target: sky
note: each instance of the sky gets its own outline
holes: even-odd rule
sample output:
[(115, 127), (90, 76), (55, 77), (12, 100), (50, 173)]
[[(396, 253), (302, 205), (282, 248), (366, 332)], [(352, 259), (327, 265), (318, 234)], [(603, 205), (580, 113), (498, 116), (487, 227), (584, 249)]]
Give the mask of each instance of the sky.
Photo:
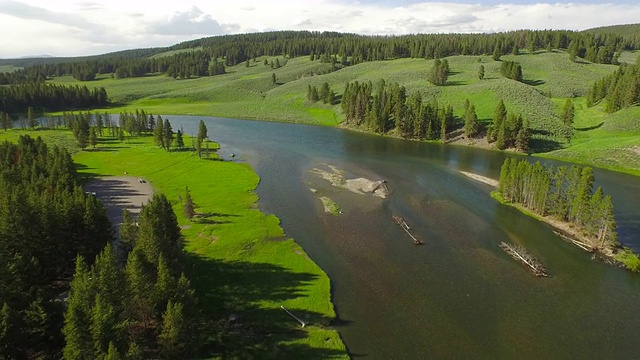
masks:
[(465, 33), (494, 32), (524, 29), (556, 29), (579, 30), (601, 26), (635, 23), (640, 21), (640, 0), (578, 0), (574, 1), (552, 0), (459, 0), (453, 1), (367, 0), (185, 0), (177, 1), (153, 0), (0, 0), (0, 58), (48, 55), (53, 56), (72, 56), (91, 55), (127, 49), (166, 46), (197, 38), (217, 35), (282, 30), (336, 31), (363, 34), (395, 35), (417, 33)]

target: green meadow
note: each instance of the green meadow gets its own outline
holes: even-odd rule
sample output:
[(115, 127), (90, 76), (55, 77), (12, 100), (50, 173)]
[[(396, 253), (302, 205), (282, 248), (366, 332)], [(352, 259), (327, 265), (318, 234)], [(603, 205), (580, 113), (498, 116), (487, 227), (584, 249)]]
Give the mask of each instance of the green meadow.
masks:
[[(153, 145), (152, 137), (130, 137), (123, 142), (110, 138), (102, 138), (96, 149), (78, 150), (71, 132), (64, 130), (40, 130), (32, 131), (10, 130), (0, 133), (0, 140), (14, 141), (21, 135), (41, 136), (45, 141), (66, 147), (74, 152), (74, 160), (84, 181), (103, 176), (121, 176), (126, 172), (132, 176), (144, 178), (151, 183), (155, 191), (165, 194), (172, 203), (185, 239), (185, 246), (192, 265), (191, 277), (205, 318), (214, 323), (213, 331), (207, 335), (217, 358), (347, 358), (346, 351), (337, 331), (326, 328), (336, 316), (332, 303), (329, 278), (292, 239), (286, 237), (275, 216), (262, 214), (256, 207), (258, 197), (254, 191), (259, 181), (258, 176), (246, 164), (198, 158), (192, 151), (179, 151), (167, 152)], [(192, 221), (187, 220), (183, 213), (182, 203), (187, 186), (190, 191), (198, 213)], [(283, 306), (309, 324), (303, 328), (279, 307)]]
[[(427, 79), (434, 60), (416, 59), (402, 59), (361, 63), (331, 72), (331, 65), (301, 57), (290, 59), (278, 57), (281, 67), (276, 69), (264, 65), (263, 60), (276, 61), (274, 57), (260, 58), (228, 68), (226, 74), (210, 77), (175, 79), (162, 75), (153, 74), (140, 78), (112, 79), (110, 75), (102, 75), (90, 83), (76, 81), (71, 77), (55, 78), (50, 82), (105, 87), (114, 106), (104, 110), (116, 113), (123, 110), (145, 109), (149, 113), (212, 116), (303, 123), (327, 126), (339, 126), (343, 119), (340, 106), (309, 102), (305, 97), (308, 85), (320, 86), (326, 81), (339, 97), (348, 81), (376, 81), (383, 79), (388, 83), (397, 82), (406, 87), (408, 93), (419, 91), (426, 100), (436, 100), (441, 104), (453, 106), (457, 116), (462, 117), (464, 100), (469, 99), (475, 106), (481, 123), (489, 121), (499, 99), (504, 99), (508, 111), (522, 115), (528, 120), (538, 142), (533, 146), (539, 156), (582, 163), (640, 175), (640, 158), (637, 154), (640, 138), (639, 111), (637, 107), (610, 114), (604, 112), (602, 103), (588, 109), (585, 104), (585, 96), (593, 83), (615, 70), (616, 66), (590, 63), (582, 60), (570, 62), (566, 52), (558, 50), (502, 56), (503, 60), (518, 61), (523, 67), (524, 82), (517, 82), (504, 78), (499, 72), (500, 62), (492, 60), (490, 56), (455, 56), (447, 58), (451, 71), (447, 86), (438, 87), (429, 83)], [(567, 97), (576, 103), (575, 136), (570, 142), (554, 134), (562, 126), (558, 114)], [(623, 53), (620, 59), (631, 62), (638, 53)], [(483, 81), (477, 77), (480, 65), (486, 69)], [(272, 74), (276, 74), (276, 84), (272, 80)]]

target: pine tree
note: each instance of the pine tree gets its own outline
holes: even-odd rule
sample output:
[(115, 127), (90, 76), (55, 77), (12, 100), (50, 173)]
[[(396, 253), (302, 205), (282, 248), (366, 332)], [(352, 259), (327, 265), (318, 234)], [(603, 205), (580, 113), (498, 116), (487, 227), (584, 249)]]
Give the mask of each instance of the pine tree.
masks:
[(137, 246), (128, 256), (126, 265), (124, 270), (129, 298), (127, 300), (127, 317), (129, 319), (129, 334), (134, 338), (139, 337), (140, 328), (139, 324), (144, 328), (150, 327), (155, 317), (155, 313), (151, 296), (153, 294), (154, 284), (153, 277), (154, 273), (153, 266), (147, 261), (143, 251)]
[(71, 288), (67, 302), (68, 306), (65, 315), (64, 326), (62, 331), (65, 338), (65, 345), (63, 351), (63, 355), (65, 359), (93, 359), (93, 343), (90, 330), (91, 318), (91, 301), (93, 297), (89, 275), (89, 271), (82, 257), (78, 256), (76, 260), (76, 270), (71, 284)]
[(170, 151), (170, 149), (174, 139), (174, 137), (171, 125), (169, 119), (165, 119), (163, 127), (164, 135), (164, 144), (167, 151)]
[(184, 143), (183, 134), (181, 130), (178, 130), (176, 136), (176, 147), (178, 147), (180, 149), (184, 147)]
[(27, 117), (29, 124), (29, 126), (33, 129), (31, 130), (35, 130), (35, 127), (38, 126), (38, 122), (35, 116), (34, 110), (32, 106), (29, 106), (27, 110)]
[(494, 61), (500, 61), (501, 53), (501, 49), (499, 44), (496, 44), (496, 45), (493, 52), (492, 57)]
[(185, 198), (184, 211), (185, 217), (189, 220), (191, 220), (195, 215), (195, 208), (188, 186), (187, 186), (185, 190), (186, 192)]
[[(106, 355), (103, 360), (121, 360), (122, 358), (117, 348), (113, 342), (110, 342), (108, 347), (108, 351)], [(129, 359), (129, 357), (126, 358)]]
[(569, 127), (573, 125), (575, 110), (575, 108), (571, 100), (572, 99), (567, 99), (563, 107), (561, 118), (565, 125)]
[(160, 313), (167, 307), (167, 302), (175, 297), (177, 284), (177, 280), (172, 274), (168, 264), (161, 255), (158, 259), (156, 282), (154, 289), (154, 300), (156, 313)]
[(176, 359), (188, 357), (189, 350), (188, 341), (188, 332), (187, 334), (185, 320), (183, 314), (183, 305), (180, 303), (174, 303), (170, 300), (167, 305), (165, 313), (163, 315), (162, 328), (158, 338), (158, 343), (160, 350), (160, 355), (162, 359)]
[(89, 141), (90, 145), (94, 148), (96, 147), (98, 141), (96, 131), (97, 130), (93, 127), (90, 128), (89, 137)]
[(119, 234), (120, 240), (124, 247), (127, 253), (131, 251), (134, 247), (136, 243), (137, 237), (138, 227), (131, 217), (131, 213), (127, 209), (123, 210), (122, 222), (119, 227)]
[(200, 120), (196, 142), (196, 149), (199, 157), (201, 157), (202, 142), (206, 139), (208, 138), (207, 132), (208, 132), (207, 128), (203, 120)]
[(480, 129), (480, 125), (476, 114), (475, 105), (469, 105), (465, 114), (465, 120), (464, 129), (466, 138), (471, 138), (475, 136), (479, 133)]
[(485, 76), (485, 69), (484, 65), (480, 65), (479, 69), (478, 70), (478, 78), (481, 80), (483, 80)]
[(489, 142), (495, 142), (502, 125), (502, 123), (506, 120), (507, 116), (507, 111), (504, 103), (502, 98), (497, 105), (495, 109), (492, 124), (488, 133), (488, 138)]
[(272, 83), (273, 85), (277, 85), (277, 78), (275, 72), (274, 74), (273, 72), (271, 77)]
[(139, 228), (137, 245), (151, 264), (157, 265), (158, 258), (161, 254), (166, 261), (173, 265), (182, 254), (182, 238), (176, 216), (171, 205), (165, 196), (161, 194), (154, 194), (152, 199), (147, 203), (141, 211), (139, 217)]
[(6, 112), (0, 112), (0, 119), (2, 128), (6, 131), (5, 132), (9, 129), (13, 128), (13, 122), (10, 117)]
[(165, 136), (164, 123), (162, 118), (159, 114), (158, 117), (157, 123), (154, 134), (154, 141), (156, 145), (162, 148), (166, 148), (165, 143)]
[(529, 153), (530, 147), (529, 145), (530, 141), (531, 135), (528, 124), (528, 121), (525, 120), (518, 132), (517, 132), (515, 144), (516, 148), (525, 153)]
[[(119, 337), (117, 328), (118, 324), (118, 316), (113, 306), (103, 299), (103, 297), (99, 292), (95, 298), (95, 303), (92, 310), (90, 332), (93, 340), (94, 350), (97, 357), (106, 354), (109, 350), (109, 344)], [(121, 291), (123, 289), (117, 289)]]

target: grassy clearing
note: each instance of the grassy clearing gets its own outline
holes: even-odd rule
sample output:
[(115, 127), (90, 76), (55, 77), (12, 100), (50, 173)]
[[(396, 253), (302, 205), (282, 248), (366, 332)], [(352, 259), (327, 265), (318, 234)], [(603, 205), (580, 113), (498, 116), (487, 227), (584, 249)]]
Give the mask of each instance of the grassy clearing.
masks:
[[(307, 102), (305, 98), (308, 85), (320, 86), (326, 81), (339, 96), (343, 92), (345, 84), (352, 81), (375, 81), (397, 82), (405, 86), (408, 93), (419, 91), (426, 100), (433, 99), (444, 105), (452, 105), (457, 116), (462, 117), (464, 100), (468, 98), (475, 105), (479, 119), (485, 123), (491, 119), (498, 100), (502, 98), (510, 112), (521, 114), (528, 119), (533, 132), (534, 150), (539, 152), (548, 151), (540, 156), (630, 172), (636, 174), (640, 171), (640, 161), (634, 152), (635, 147), (640, 146), (640, 108), (636, 107), (611, 114), (604, 113), (601, 106), (586, 108), (584, 97), (594, 81), (614, 71), (616, 66), (569, 61), (567, 52), (555, 50), (550, 52), (540, 51), (534, 54), (506, 55), (501, 59), (517, 61), (522, 65), (524, 77), (523, 83), (505, 79), (499, 72), (501, 62), (492, 60), (490, 56), (456, 56), (447, 58), (452, 72), (447, 86), (439, 87), (430, 84), (427, 79), (434, 60), (414, 59), (368, 62), (330, 72), (330, 65), (302, 57), (292, 59), (278, 58), (283, 67), (276, 69), (263, 65), (264, 57), (250, 62), (249, 68), (242, 64), (227, 68), (227, 74), (211, 77), (177, 80), (161, 75), (129, 79), (113, 79), (105, 75), (90, 83), (80, 83), (70, 77), (55, 78), (51, 82), (105, 87), (111, 98), (118, 106), (104, 110), (114, 112), (143, 108), (148, 112), (172, 115), (181, 114), (269, 120), (331, 126), (337, 126), (342, 120), (341, 106)], [(558, 113), (566, 98), (573, 98), (576, 104), (575, 137), (570, 143), (559, 135), (563, 128)], [(478, 79), (479, 65), (485, 66), (485, 80)], [(277, 76), (277, 84), (272, 84), (271, 73)], [(624, 53), (625, 59), (634, 55)], [(268, 57), (268, 62), (277, 59)]]
[(9, 73), (22, 69), (22, 67), (18, 67), (11, 65), (0, 65), (0, 73)]
[[(256, 207), (257, 196), (254, 191), (260, 178), (245, 164), (200, 159), (189, 151), (166, 152), (152, 145), (152, 137), (128, 138), (123, 144), (114, 139), (102, 139), (96, 150), (76, 151), (74, 158), (82, 175), (89, 179), (96, 176), (120, 175), (125, 172), (148, 180), (157, 191), (163, 192), (172, 203), (186, 241), (186, 248), (191, 258), (195, 275), (193, 281), (206, 317), (218, 322), (219, 333), (211, 334), (211, 339), (221, 350), (218, 356), (240, 358), (272, 356), (276, 358), (346, 358), (346, 350), (337, 332), (324, 328), (336, 317), (330, 298), (330, 282), (327, 276), (292, 239), (287, 239), (275, 216), (262, 214)], [(180, 201), (187, 185), (197, 206), (197, 218), (190, 222), (184, 217)], [(41, 136), (45, 139), (73, 139), (70, 131), (30, 131), (31, 136)], [(303, 329), (280, 308), (281, 304), (310, 324)], [(25, 131), (13, 130), (0, 134), (0, 139), (14, 140)], [(232, 314), (238, 315), (240, 320), (235, 324), (229, 324), (228, 318)]]

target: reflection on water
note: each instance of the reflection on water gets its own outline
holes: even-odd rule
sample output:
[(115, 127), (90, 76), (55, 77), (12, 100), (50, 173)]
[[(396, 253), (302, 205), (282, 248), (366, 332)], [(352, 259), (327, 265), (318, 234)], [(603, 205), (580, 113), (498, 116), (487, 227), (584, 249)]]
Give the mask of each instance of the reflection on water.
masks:
[[(210, 137), (222, 144), (222, 151), (232, 152), (252, 165), (262, 180), (258, 189), (261, 210), (281, 217), (283, 227), (331, 277), (334, 303), (340, 318), (336, 325), (353, 355), (374, 358), (633, 358), (640, 350), (640, 276), (590, 260), (590, 255), (558, 239), (548, 226), (507, 207), (497, 204), (489, 195), (491, 188), (460, 175), (460, 169), (497, 179), (505, 155), (498, 152), (404, 141), (329, 128), (273, 123), (210, 118), (202, 118), (208, 126)], [(388, 180), (391, 196), (384, 200), (343, 191), (332, 195), (341, 206), (345, 214), (338, 217), (325, 213), (318, 199), (309, 189), (309, 170), (320, 164), (330, 164), (345, 170), (348, 176)], [(596, 169), (596, 181), (613, 197), (621, 242), (640, 250), (640, 178)], [(502, 240), (523, 245), (550, 270), (551, 278), (536, 278), (497, 247)], [(391, 219), (394, 214), (404, 217), (424, 245), (417, 247)], [(199, 117), (169, 116), (175, 129), (183, 125), (187, 134), (196, 130)]]

